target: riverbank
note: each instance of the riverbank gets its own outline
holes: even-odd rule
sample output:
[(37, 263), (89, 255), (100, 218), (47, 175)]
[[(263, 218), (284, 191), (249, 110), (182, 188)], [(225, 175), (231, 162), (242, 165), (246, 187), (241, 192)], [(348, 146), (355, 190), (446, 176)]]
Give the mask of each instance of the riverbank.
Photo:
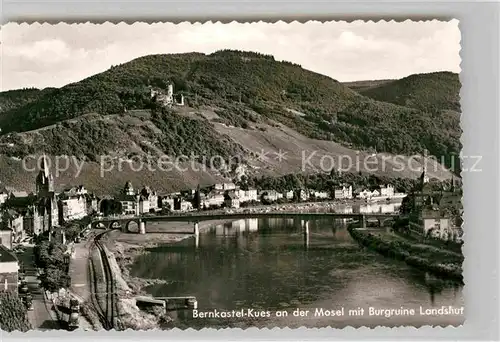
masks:
[(462, 254), (422, 243), (409, 241), (400, 236), (390, 232), (362, 230), (353, 225), (349, 225), (348, 230), (352, 237), (362, 245), (379, 253), (385, 256), (404, 261), (409, 265), (436, 275), (440, 277), (449, 278), (463, 283), (463, 274), (462, 265), (464, 258)]
[[(108, 251), (110, 263), (115, 279), (118, 297), (118, 308), (121, 324), (125, 329), (130, 328), (134, 330), (145, 330), (158, 329), (162, 323), (168, 322), (173, 319), (166, 314), (159, 312), (150, 313), (140, 310), (135, 303), (135, 297), (140, 296), (150, 296), (144, 289), (145, 287), (156, 284), (165, 284), (169, 280), (155, 279), (146, 279), (135, 277), (131, 275), (131, 268), (136, 259), (143, 254), (148, 253), (146, 249), (162, 245), (174, 243), (187, 238), (192, 238), (191, 235), (171, 233), (173, 231), (185, 231), (192, 227), (190, 223), (168, 222), (155, 229), (156, 233), (142, 235), (138, 234), (123, 233), (117, 230), (112, 231), (105, 235), (102, 241), (104, 242)], [(214, 225), (222, 224), (228, 222), (228, 220), (219, 220), (215, 221), (207, 221), (199, 223), (200, 233)], [(169, 233), (162, 233), (162, 231), (168, 231)]]

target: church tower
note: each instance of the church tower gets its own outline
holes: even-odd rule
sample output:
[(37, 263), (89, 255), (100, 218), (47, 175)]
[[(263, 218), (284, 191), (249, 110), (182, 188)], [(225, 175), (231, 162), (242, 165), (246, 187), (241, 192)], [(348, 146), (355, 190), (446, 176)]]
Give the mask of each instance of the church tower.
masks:
[(38, 175), (36, 178), (36, 192), (37, 196), (42, 197), (48, 197), (52, 193), (54, 193), (54, 181), (49, 169), (48, 163), (45, 154), (39, 164), (40, 170)]
[(135, 192), (131, 182), (129, 181), (127, 181), (124, 187), (123, 191), (124, 195), (130, 196), (134, 196), (135, 194)]

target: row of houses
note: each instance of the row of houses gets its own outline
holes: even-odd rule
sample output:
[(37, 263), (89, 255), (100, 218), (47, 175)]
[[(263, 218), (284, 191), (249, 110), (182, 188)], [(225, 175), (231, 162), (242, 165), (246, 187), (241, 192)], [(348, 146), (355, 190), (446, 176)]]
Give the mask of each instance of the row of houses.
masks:
[(166, 211), (179, 211), (202, 210), (224, 207), (229, 208), (238, 208), (242, 205), (250, 203), (272, 203), (280, 201), (297, 201), (302, 202), (312, 200), (345, 199), (352, 199), (356, 197), (366, 199), (394, 198), (406, 195), (395, 193), (393, 185), (385, 185), (372, 191), (363, 189), (354, 193), (352, 185), (343, 185), (336, 188), (331, 192), (308, 189), (292, 189), (284, 191), (270, 190), (242, 189), (234, 183), (217, 183), (207, 187), (160, 195), (146, 186), (138, 191), (134, 190), (131, 182), (127, 182), (119, 195), (115, 199), (120, 202), (123, 214), (130, 215), (138, 215), (155, 212)]
[(19, 262), (17, 258), (13, 252), (9, 249), (1, 244), (0, 245), (0, 291), (9, 291), (16, 292), (18, 291), (19, 273)]
[(463, 236), (462, 219), (463, 212), (462, 197), (462, 191), (455, 183), (454, 177), (450, 189), (444, 189), (436, 190), (429, 181), (424, 169), (420, 183), (417, 188), (410, 193), (407, 199), (407, 203), (409, 223), (409, 232), (425, 238), (433, 238), (443, 240), (448, 240), (460, 242)]
[(80, 219), (98, 210), (98, 202), (97, 197), (87, 191), (84, 186), (70, 187), (57, 194), (54, 190), (54, 182), (46, 163), (42, 161), (40, 171), (35, 180), (36, 191), (31, 193), (0, 187), (0, 244), (10, 249), (13, 244), (20, 242), (29, 236), (36, 236), (70, 221)]
[(54, 180), (44, 158), (40, 166), (40, 171), (35, 180), (35, 192), (30, 193), (0, 186), (0, 291), (18, 291), (19, 262), (12, 250), (17, 244), (29, 237), (38, 235), (57, 227), (62, 226), (65, 222), (80, 219), (98, 210), (98, 201), (96, 197), (88, 192), (83, 186), (70, 187), (57, 194), (54, 190)]

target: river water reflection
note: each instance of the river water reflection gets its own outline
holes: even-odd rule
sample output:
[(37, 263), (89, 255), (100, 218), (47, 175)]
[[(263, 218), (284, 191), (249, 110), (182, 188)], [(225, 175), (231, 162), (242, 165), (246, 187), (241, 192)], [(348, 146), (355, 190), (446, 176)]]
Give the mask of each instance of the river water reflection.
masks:
[[(335, 220), (329, 218), (310, 221), (307, 242), (302, 232), (300, 219), (245, 219), (213, 227), (201, 235), (196, 248), (193, 237), (170, 245), (153, 248), (137, 259), (132, 268), (132, 275), (144, 278), (158, 278), (168, 280), (168, 284), (155, 285), (145, 289), (154, 296), (197, 296), (199, 311), (263, 310), (271, 312), (271, 317), (261, 318), (193, 318), (190, 310), (172, 312), (176, 322), (166, 327), (242, 327), (304, 326), (319, 327), (370, 326), (383, 325), (387, 326), (458, 325), (463, 323), (464, 315), (448, 315), (426, 316), (420, 314), (420, 306), (424, 309), (452, 306), (458, 308), (463, 306), (462, 289), (459, 285), (436, 279), (401, 262), (389, 259), (360, 247), (348, 234), (345, 220)], [(416, 314), (389, 317), (369, 315), (369, 307), (380, 309), (413, 308)], [(342, 316), (314, 316), (315, 308), (328, 310), (343, 308), (346, 313)], [(348, 309), (365, 308), (364, 316), (348, 316)], [(306, 317), (295, 317), (292, 312), (296, 308), (310, 311)], [(289, 313), (288, 317), (276, 317), (275, 312), (285, 310)], [(368, 210), (366, 205), (352, 210)]]

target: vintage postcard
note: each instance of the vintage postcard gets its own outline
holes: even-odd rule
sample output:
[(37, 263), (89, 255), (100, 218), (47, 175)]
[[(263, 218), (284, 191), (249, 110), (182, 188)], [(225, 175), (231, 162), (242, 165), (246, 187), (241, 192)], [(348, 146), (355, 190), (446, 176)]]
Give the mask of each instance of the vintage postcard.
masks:
[(459, 21), (409, 21), (393, 21), (237, 23), (34, 24), (8, 23), (2, 29), (2, 68), (0, 100), (0, 325), (3, 331), (53, 330), (100, 330), (250, 327), (384, 327), (461, 326), (464, 322), (462, 189), (461, 170), (460, 41)]

